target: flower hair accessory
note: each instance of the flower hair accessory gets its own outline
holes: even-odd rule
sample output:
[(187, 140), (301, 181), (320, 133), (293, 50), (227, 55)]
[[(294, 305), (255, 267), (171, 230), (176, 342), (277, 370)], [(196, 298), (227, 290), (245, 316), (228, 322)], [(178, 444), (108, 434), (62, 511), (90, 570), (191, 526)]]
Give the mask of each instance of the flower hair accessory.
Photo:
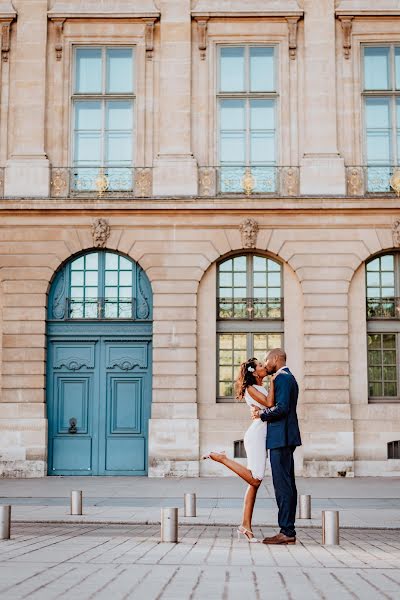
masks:
[(247, 369), (247, 371), (252, 373), (253, 372), (256, 370), (252, 367), (250, 365)]

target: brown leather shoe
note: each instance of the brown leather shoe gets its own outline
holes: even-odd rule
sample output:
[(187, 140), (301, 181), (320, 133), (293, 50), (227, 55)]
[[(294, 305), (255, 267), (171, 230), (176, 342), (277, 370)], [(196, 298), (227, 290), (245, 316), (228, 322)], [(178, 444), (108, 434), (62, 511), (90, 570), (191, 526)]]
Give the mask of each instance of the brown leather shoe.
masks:
[(262, 543), (264, 544), (271, 545), (284, 545), (282, 544), (289, 545), (296, 544), (296, 537), (289, 537), (283, 534), (284, 533), (280, 533), (272, 537), (268, 537), (264, 539)]

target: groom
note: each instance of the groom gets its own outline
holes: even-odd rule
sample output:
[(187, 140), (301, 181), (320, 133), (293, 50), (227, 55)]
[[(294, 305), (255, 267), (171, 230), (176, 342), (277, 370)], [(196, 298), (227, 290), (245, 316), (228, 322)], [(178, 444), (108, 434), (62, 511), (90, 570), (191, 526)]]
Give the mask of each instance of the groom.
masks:
[(280, 349), (273, 349), (265, 356), (265, 367), (268, 375), (277, 374), (274, 381), (275, 387), (275, 406), (261, 412), (256, 408), (252, 408), (253, 418), (260, 418), (268, 423), (266, 446), (270, 453), (270, 459), (274, 489), (279, 511), (278, 518), (280, 533), (272, 537), (268, 537), (263, 540), (263, 544), (296, 544), (295, 520), (297, 501), (297, 491), (295, 481), (293, 453), (296, 447), (301, 445), (301, 441), (296, 410), (298, 395), (298, 384), (286, 365), (286, 353)]

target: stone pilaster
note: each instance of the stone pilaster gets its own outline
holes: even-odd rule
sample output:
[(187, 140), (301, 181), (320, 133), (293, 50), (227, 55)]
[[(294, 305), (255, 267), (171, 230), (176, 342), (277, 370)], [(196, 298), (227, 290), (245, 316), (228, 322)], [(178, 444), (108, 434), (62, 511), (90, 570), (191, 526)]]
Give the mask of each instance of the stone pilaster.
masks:
[(335, 32), (335, 0), (305, 0), (304, 4), (305, 12), (304, 27), (305, 63), (307, 67), (304, 74), (304, 137), (303, 158), (301, 162), (301, 194), (319, 195), (330, 194), (345, 194), (345, 177), (344, 162), (338, 151), (337, 128), (336, 67)]
[(11, 64), (15, 73), (11, 88), (10, 115), (12, 126), (11, 153), (7, 162), (5, 182), (5, 195), (12, 197), (41, 197), (49, 195), (49, 166), (45, 149), (45, 115), (47, 15), (48, 0), (32, 0), (28, 2), (20, 0), (14, 2), (18, 15), (17, 37)]
[(161, 0), (160, 5), (161, 12), (160, 29), (161, 40), (160, 47), (160, 63), (159, 67), (160, 87), (159, 118), (158, 124), (159, 136), (159, 145), (158, 152), (154, 165), (153, 191), (155, 195), (165, 196), (176, 195), (195, 195), (197, 191), (197, 166), (191, 150), (191, 25), (190, 0)]

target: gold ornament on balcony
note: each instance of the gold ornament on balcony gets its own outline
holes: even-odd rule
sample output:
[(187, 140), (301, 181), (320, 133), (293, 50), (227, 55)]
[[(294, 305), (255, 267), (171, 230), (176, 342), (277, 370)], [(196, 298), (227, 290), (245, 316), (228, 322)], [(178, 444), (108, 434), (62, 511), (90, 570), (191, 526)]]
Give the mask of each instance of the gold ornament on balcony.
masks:
[(97, 190), (99, 197), (100, 197), (108, 190), (109, 186), (109, 182), (108, 178), (105, 174), (103, 169), (100, 169), (99, 173), (95, 181), (96, 190)]
[(398, 197), (400, 197), (400, 170), (396, 169), (390, 179), (390, 185), (393, 190), (394, 190)]
[(249, 196), (253, 193), (256, 183), (256, 181), (252, 174), (250, 169), (246, 169), (246, 172), (242, 179), (242, 183), (245, 195)]

